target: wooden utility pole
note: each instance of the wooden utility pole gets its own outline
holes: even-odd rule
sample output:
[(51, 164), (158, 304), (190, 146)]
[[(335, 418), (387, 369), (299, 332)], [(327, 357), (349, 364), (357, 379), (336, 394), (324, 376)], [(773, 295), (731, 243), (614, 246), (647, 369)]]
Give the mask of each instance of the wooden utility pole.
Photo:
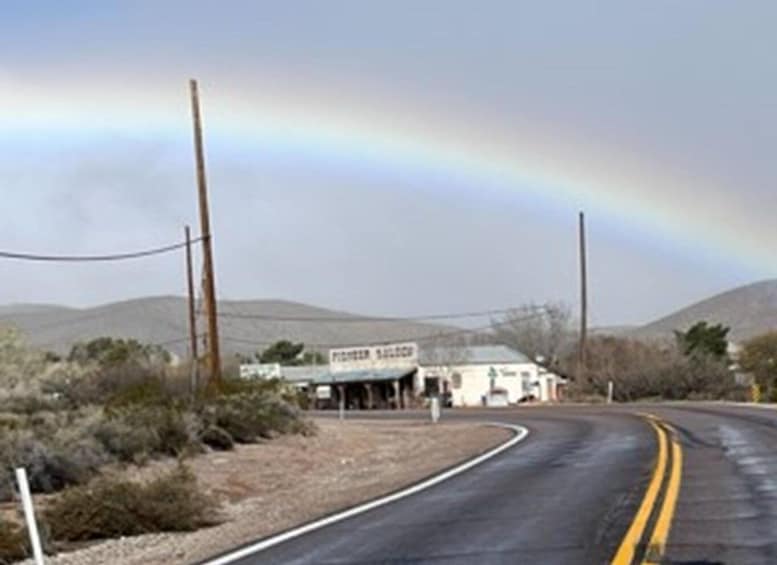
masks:
[(193, 124), (197, 180), (199, 199), (200, 222), (203, 252), (203, 266), (205, 274), (204, 294), (207, 305), (208, 327), (208, 340), (209, 352), (208, 359), (210, 375), (210, 385), (218, 389), (221, 383), (221, 364), (220, 360), (217, 309), (212, 250), (212, 239), (210, 226), (208, 200), (199, 101), (197, 82), (192, 79), (190, 85)]
[(191, 384), (190, 382), (192, 396), (196, 395), (199, 385), (199, 359), (197, 343), (195, 300), (195, 291), (193, 273), (190, 227), (186, 224), (185, 229), (186, 253), (186, 265), (188, 300), (188, 313), (190, 334), (191, 378)]
[(580, 382), (584, 376), (585, 371), (586, 355), (587, 327), (587, 275), (586, 252), (584, 212), (579, 212), (579, 247), (580, 269), (580, 287), (581, 291), (580, 304), (581, 308), (580, 315), (580, 332), (578, 349), (577, 370), (577, 378)]

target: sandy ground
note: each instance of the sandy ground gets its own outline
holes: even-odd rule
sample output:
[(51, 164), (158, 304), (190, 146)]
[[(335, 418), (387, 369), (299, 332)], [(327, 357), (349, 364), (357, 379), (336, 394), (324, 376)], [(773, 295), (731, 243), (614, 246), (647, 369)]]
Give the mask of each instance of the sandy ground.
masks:
[[(205, 454), (189, 462), (202, 486), (222, 502), (221, 525), (191, 533), (146, 535), (98, 543), (86, 548), (49, 558), (46, 562), (56, 565), (113, 563), (126, 565), (159, 564), (171, 565), (196, 562), (239, 545), (397, 489), (486, 450), (507, 439), (511, 434), (503, 429), (466, 423), (443, 423), (435, 425), (415, 422), (395, 422), (317, 420), (319, 431), (315, 437), (283, 437), (264, 444), (238, 447), (234, 452)], [(154, 474), (173, 463), (152, 464), (143, 473)]]

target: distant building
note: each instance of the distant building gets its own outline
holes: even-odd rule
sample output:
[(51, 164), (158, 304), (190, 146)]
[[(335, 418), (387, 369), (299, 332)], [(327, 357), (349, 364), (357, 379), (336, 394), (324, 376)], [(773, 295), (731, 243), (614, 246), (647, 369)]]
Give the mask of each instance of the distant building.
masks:
[(249, 363), (249, 364), (240, 364), (240, 377), (243, 379), (265, 379), (282, 378), (281, 364), (277, 363)]
[[(545, 370), (522, 353), (503, 345), (419, 348), (416, 343), (407, 342), (375, 346), (362, 346), (330, 350), (329, 366), (279, 367), (280, 377), (308, 391), (315, 405), (320, 408), (335, 408), (342, 402), (346, 409), (374, 409), (405, 408), (424, 405), (430, 397), (439, 397), (447, 406), (503, 406), (532, 401), (546, 402), (559, 400), (559, 386), (564, 383), (561, 378)], [(255, 378), (276, 372), (257, 367), (243, 366), (240, 373)]]
[(522, 353), (503, 345), (490, 345), (455, 348), (433, 348), (422, 350), (418, 375), (418, 388), (428, 395), (437, 391), (454, 406), (501, 406), (534, 400), (544, 402), (558, 400), (559, 377), (546, 371)]

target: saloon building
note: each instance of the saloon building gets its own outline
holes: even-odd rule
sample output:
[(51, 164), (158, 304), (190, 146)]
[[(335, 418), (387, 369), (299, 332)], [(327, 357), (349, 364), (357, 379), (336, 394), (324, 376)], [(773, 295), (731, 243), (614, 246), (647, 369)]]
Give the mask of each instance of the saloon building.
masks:
[(422, 406), (432, 397), (439, 397), (446, 406), (504, 406), (532, 401), (548, 402), (558, 400), (563, 381), (556, 375), (548, 372), (520, 352), (501, 345), (419, 348), (417, 343), (407, 342), (383, 345), (342, 348), (329, 351), (329, 366), (263, 368), (262, 366), (241, 366), (241, 372), (246, 378), (269, 374), (280, 377), (308, 391), (315, 406), (319, 408), (336, 408), (342, 404), (345, 409), (398, 409)]

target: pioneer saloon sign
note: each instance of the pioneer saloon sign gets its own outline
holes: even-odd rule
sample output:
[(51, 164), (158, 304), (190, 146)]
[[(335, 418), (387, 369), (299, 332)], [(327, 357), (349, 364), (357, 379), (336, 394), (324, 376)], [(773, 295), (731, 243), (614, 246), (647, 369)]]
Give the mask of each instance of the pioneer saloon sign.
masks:
[(335, 349), (330, 350), (330, 371), (335, 372), (340, 372), (365, 369), (401, 368), (417, 366), (418, 360), (418, 347), (416, 343), (409, 342), (375, 346), (366, 346)]

